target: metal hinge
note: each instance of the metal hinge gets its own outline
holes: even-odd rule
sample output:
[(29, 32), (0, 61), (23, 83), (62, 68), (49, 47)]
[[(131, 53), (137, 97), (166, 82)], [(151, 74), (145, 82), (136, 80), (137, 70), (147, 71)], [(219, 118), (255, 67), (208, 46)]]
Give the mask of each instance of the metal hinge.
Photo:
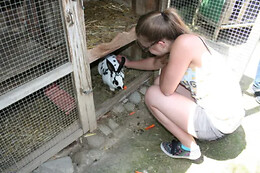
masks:
[(87, 90), (80, 88), (80, 92), (87, 95), (92, 93), (93, 91), (93, 89)]
[[(80, 0), (81, 6), (84, 11), (85, 9), (84, 4), (84, 0)], [(73, 0), (71, 1), (75, 1), (77, 0)]]

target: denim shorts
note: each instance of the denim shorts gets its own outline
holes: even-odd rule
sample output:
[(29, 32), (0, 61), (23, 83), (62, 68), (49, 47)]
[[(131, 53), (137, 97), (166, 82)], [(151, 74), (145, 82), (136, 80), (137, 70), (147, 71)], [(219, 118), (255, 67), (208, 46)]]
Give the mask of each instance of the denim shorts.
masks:
[(203, 108), (199, 106), (197, 106), (193, 120), (194, 124), (194, 129), (198, 139), (203, 140), (207, 140), (209, 141), (218, 139), (224, 137), (225, 134), (224, 134), (216, 128), (214, 126), (210, 120), (208, 116)]

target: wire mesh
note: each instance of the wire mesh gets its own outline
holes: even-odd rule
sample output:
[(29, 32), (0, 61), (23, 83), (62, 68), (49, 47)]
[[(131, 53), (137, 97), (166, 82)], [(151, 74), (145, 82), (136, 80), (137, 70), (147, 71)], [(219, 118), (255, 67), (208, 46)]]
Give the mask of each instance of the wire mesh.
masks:
[(185, 22), (193, 32), (197, 33), (205, 37), (210, 42), (210, 46), (227, 57), (228, 62), (232, 68), (238, 75), (238, 77), (241, 77), (256, 44), (259, 39), (260, 35), (259, 18), (260, 4), (260, 0), (172, 0), (169, 6), (176, 8), (178, 12)]
[[(0, 160), (0, 173), (16, 164), (28, 155), (41, 147), (60, 133), (76, 121), (78, 120), (75, 97), (74, 96), (74, 91), (71, 78), (71, 75), (68, 75), (42, 89), (19, 101), (0, 111), (0, 151), (1, 155)], [(51, 145), (44, 149), (46, 150), (51, 149)], [(58, 141), (53, 141), (53, 145), (57, 143)], [(14, 168), (18, 170), (19, 166)]]
[(5, 0), (0, 2), (0, 55), (1, 59), (0, 64), (1, 69), (0, 72), (0, 96), (15, 88), (20, 86), (25, 83), (34, 79), (47, 72), (52, 70), (58, 66), (68, 62), (68, 57), (66, 48), (66, 44), (62, 22), (60, 6), (58, 0), (53, 1), (47, 0), (15, 0), (13, 1)]
[[(50, 0), (4, 0), (0, 2), (0, 96), (4, 95), (25, 84), (53, 70), (69, 61), (62, 18), (59, 0), (52, 1)], [(78, 114), (71, 75), (67, 75), (51, 84), (0, 110), (0, 172), (16, 172), (34, 159), (39, 156), (66, 137), (71, 133), (66, 133), (72, 124), (78, 123)], [(62, 139), (57, 139), (57, 136), (62, 136)]]
[(215, 41), (219, 41), (231, 45), (237, 45), (246, 42), (248, 38), (255, 21), (259, 13), (260, 7), (260, 0), (195, 0), (189, 1), (187, 0), (171, 0), (171, 6), (177, 9), (179, 14), (181, 15), (184, 20), (192, 30), (201, 34)]

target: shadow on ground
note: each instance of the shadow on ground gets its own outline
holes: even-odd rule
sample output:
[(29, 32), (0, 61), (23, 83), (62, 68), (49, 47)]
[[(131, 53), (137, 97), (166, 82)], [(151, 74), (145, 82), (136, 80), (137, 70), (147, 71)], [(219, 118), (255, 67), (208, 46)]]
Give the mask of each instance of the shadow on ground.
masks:
[(245, 132), (242, 126), (240, 126), (234, 133), (224, 136), (223, 138), (215, 141), (198, 141), (199, 146), (200, 145), (202, 152), (203, 155), (209, 158), (216, 160), (227, 160), (235, 158), (246, 148)]

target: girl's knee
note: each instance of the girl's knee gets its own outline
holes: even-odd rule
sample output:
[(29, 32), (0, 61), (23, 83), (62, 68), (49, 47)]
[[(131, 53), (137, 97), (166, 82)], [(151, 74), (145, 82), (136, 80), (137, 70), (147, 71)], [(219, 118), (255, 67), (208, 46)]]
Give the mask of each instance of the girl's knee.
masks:
[(147, 89), (145, 96), (145, 101), (146, 105), (150, 105), (155, 98), (156, 100), (156, 96), (158, 92), (159, 90), (160, 92), (160, 89), (158, 85), (153, 85)]
[(157, 77), (154, 81), (154, 85), (159, 85), (159, 77)]

